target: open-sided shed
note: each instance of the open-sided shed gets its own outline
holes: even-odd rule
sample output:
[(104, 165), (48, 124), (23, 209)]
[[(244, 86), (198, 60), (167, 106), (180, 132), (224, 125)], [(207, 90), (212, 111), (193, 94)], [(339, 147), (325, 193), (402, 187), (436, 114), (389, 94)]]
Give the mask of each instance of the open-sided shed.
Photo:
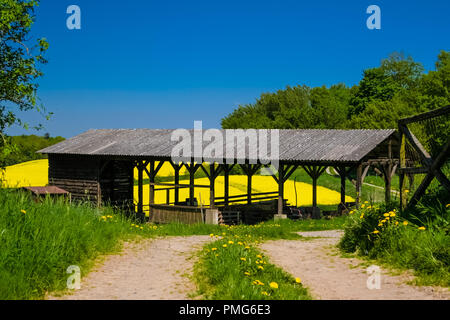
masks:
[[(69, 191), (72, 195), (72, 199), (89, 199), (98, 203), (107, 202), (125, 209), (134, 210), (133, 198), (134, 168), (138, 168), (138, 193), (137, 212), (143, 212), (143, 208), (147, 205), (151, 208), (154, 203), (155, 186), (159, 185), (175, 190), (175, 204), (179, 202), (178, 188), (189, 188), (190, 199), (194, 199), (194, 188), (205, 187), (210, 189), (210, 202), (212, 207), (219, 203), (226, 206), (231, 201), (228, 193), (229, 183), (228, 176), (233, 165), (240, 165), (248, 178), (247, 201), (250, 205), (255, 198), (251, 191), (252, 176), (262, 167), (266, 166), (267, 162), (257, 159), (247, 148), (252, 139), (247, 139), (244, 144), (238, 145), (239, 141), (223, 139), (223, 155), (199, 159), (193, 157), (177, 163), (172, 162), (172, 150), (179, 143), (172, 138), (174, 130), (162, 129), (102, 129), (88, 131), (38, 152), (49, 154), (49, 183)], [(312, 179), (313, 187), (313, 207), (317, 206), (316, 188), (317, 180), (329, 165), (334, 167), (341, 177), (341, 205), (345, 205), (345, 180), (349, 170), (356, 169), (357, 206), (359, 202), (362, 182), (370, 166), (378, 166), (384, 174), (386, 186), (386, 200), (390, 199), (390, 182), (398, 164), (399, 143), (395, 130), (283, 130), (279, 129), (278, 133), (279, 141), (277, 155), (278, 173), (272, 175), (278, 184), (278, 215), (283, 213), (284, 183), (298, 167), (302, 166)], [(174, 183), (156, 183), (155, 178), (162, 164), (167, 161), (171, 163), (175, 170)], [(214, 181), (221, 172), (225, 177), (225, 196), (219, 201), (215, 198)], [(194, 173), (201, 168), (210, 180), (209, 186), (198, 186), (194, 184)], [(179, 185), (179, 171), (184, 164), (190, 175), (190, 185)], [(143, 204), (143, 189), (144, 173), (148, 178), (150, 186), (149, 204)], [(225, 138), (231, 130), (219, 130)], [(272, 154), (270, 142), (267, 146), (267, 154)], [(256, 134), (267, 133), (267, 130), (255, 130)], [(233, 153), (227, 153), (228, 147), (233, 147)], [(205, 167), (203, 162), (216, 163)], [(203, 148), (210, 143), (203, 141)], [(239, 153), (242, 148), (245, 152)], [(190, 133), (195, 136), (192, 129)]]

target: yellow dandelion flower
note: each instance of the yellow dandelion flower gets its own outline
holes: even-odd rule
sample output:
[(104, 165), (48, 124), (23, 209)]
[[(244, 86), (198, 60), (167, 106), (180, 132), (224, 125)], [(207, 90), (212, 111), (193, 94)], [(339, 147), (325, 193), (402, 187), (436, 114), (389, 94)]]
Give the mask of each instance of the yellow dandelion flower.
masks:
[(210, 233), (212, 234), (209, 235), (211, 238), (214, 237), (214, 234)]
[(272, 282), (269, 284), (271, 288), (276, 289), (278, 289), (278, 284), (276, 282)]
[(215, 247), (210, 249), (212, 250), (210, 251), (216, 251), (218, 249)]
[(230, 240), (229, 242), (228, 240), (228, 244), (234, 244), (234, 242)]
[(262, 291), (261, 294), (266, 296), (270, 296), (269, 295), (266, 291)]
[(26, 214), (26, 210), (22, 209), (21, 212), (21, 213)]
[(295, 279), (296, 284), (297, 283), (301, 283), (301, 278), (297, 277)]
[(364, 208), (365, 206), (365, 204), (363, 204), (362, 203), (361, 208)]
[(244, 272), (245, 275), (250, 276), (250, 272)]
[(242, 261), (246, 261), (246, 258), (245, 257), (241, 257), (240, 260)]
[(404, 221), (403, 224), (405, 226), (409, 225), (408, 224), (408, 221)]
[(224, 244), (223, 247), (226, 248), (227, 246), (227, 244)]
[(360, 216), (360, 219), (363, 219), (364, 218), (364, 214), (363, 212)]
[(449, 208), (450, 207), (450, 203), (446, 205), (446, 208)]
[(421, 230), (425, 230), (426, 228), (422, 226), (417, 229)]
[(399, 223), (397, 220), (395, 223), (396, 227)]
[(264, 267), (262, 266), (258, 266), (258, 269), (263, 270), (264, 270)]
[(259, 255), (256, 255), (257, 258), (262, 259), (262, 256), (258, 254)]
[(378, 234), (379, 232), (380, 231), (377, 230), (373, 231), (374, 234)]
[(383, 216), (385, 217), (389, 217), (389, 213), (384, 213)]
[(249, 246), (245, 246), (245, 249), (250, 249), (250, 247)]

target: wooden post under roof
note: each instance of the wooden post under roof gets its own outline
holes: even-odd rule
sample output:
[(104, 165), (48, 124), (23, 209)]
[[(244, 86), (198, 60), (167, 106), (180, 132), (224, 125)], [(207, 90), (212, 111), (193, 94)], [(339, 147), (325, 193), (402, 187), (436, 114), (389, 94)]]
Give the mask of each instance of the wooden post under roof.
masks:
[(383, 166), (385, 185), (385, 203), (389, 203), (391, 199), (391, 181), (393, 173), (392, 172), (392, 166), (393, 168), (392, 161), (392, 141), (393, 140), (389, 139), (388, 144), (388, 162)]
[(362, 163), (359, 163), (356, 169), (356, 198), (355, 200), (356, 204), (356, 208), (359, 209), (360, 205), (360, 201), (362, 186)]
[(284, 195), (284, 178), (285, 174), (284, 169), (284, 165), (280, 163), (278, 171), (279, 175), (278, 180), (278, 203), (277, 214), (281, 215), (282, 213), (283, 215)]
[(178, 204), (179, 200), (179, 186), (178, 188), (179, 182), (179, 177), (181, 166), (178, 164), (176, 164), (172, 161), (170, 161), (171, 164), (174, 170), (174, 182), (175, 186), (174, 191), (174, 199), (175, 205)]
[(346, 206), (345, 207), (346, 200), (345, 202), (346, 190), (346, 178), (348, 173), (345, 166), (337, 166), (339, 167), (334, 167), (337, 173), (339, 174), (340, 178), (340, 184), (341, 182), (340, 191), (340, 201), (341, 207), (343, 210)]
[(313, 208), (313, 212), (317, 212), (317, 181), (318, 179), (326, 169), (326, 166), (319, 166), (314, 165), (310, 166), (303, 166), (304, 169), (307, 173), (312, 179), (313, 185), (312, 183), (313, 189), (313, 202), (312, 204)]
[(138, 175), (138, 213), (142, 213), (143, 211), (143, 166), (142, 161), (138, 161), (137, 163)]
[(257, 171), (261, 166), (260, 164), (240, 164), (241, 167), (246, 174), (247, 176), (247, 203), (250, 204), (252, 203), (252, 198), (251, 200), (252, 194), (252, 177)]
[(195, 164), (193, 160), (194, 159), (191, 159), (191, 163), (184, 163), (184, 164), (187, 169), (189, 173), (189, 199), (190, 203), (188, 204), (192, 205), (194, 204), (195, 190), (195, 173), (197, 170), (201, 165), (202, 164)]
[(277, 215), (281, 215), (283, 214), (284, 202), (284, 184), (287, 180), (294, 172), (297, 169), (298, 165), (285, 165), (280, 163), (279, 165), (278, 172), (278, 178), (276, 175), (272, 170), (270, 166), (267, 166), (268, 170), (272, 171), (272, 177), (274, 178), (278, 185), (278, 196)]

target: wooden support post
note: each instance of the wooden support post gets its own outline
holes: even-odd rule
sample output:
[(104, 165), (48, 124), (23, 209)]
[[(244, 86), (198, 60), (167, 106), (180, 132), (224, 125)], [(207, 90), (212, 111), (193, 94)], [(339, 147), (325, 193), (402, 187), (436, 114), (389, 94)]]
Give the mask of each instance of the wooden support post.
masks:
[(319, 209), (317, 206), (317, 181), (321, 174), (325, 171), (326, 167), (327, 166), (319, 167), (321, 166), (316, 166), (312, 165), (314, 166), (303, 166), (304, 169), (307, 173), (312, 179), (313, 185), (312, 183), (313, 191), (313, 197), (312, 201), (313, 209), (313, 217), (316, 218), (320, 218), (321, 214)]
[(252, 177), (257, 171), (261, 166), (260, 164), (254, 164), (256, 165), (248, 164), (241, 164), (240, 166), (247, 175), (247, 203), (250, 204), (252, 203), (252, 198), (251, 200), (252, 192)]
[(346, 168), (343, 166), (342, 166), (337, 169), (337, 170), (340, 176), (341, 185), (340, 189), (341, 199), (340, 201), (342, 206), (345, 207), (345, 203), (346, 187)]
[(229, 174), (231, 170), (229, 166), (227, 166), (229, 165), (224, 163), (223, 165), (224, 171), (224, 203), (226, 208), (228, 206), (229, 198)]
[(313, 198), (312, 202), (313, 210), (316, 210), (317, 206), (317, 179), (316, 172), (317, 168), (315, 165), (313, 168), (313, 175), (312, 179), (313, 179), (312, 183), (313, 189)]
[(174, 170), (174, 182), (175, 186), (174, 191), (174, 199), (175, 205), (178, 204), (179, 200), (179, 178), (180, 172), (182, 165), (176, 164), (171, 160), (169, 161), (172, 166)]
[(194, 187), (195, 181), (195, 172), (193, 169), (194, 165), (193, 161), (190, 165), (189, 172), (189, 185), (190, 183), (189, 192), (189, 197), (190, 205), (193, 206), (194, 204), (194, 199), (195, 191)]
[(389, 161), (384, 165), (384, 170), (385, 190), (385, 203), (387, 204), (390, 202), (391, 198), (391, 187), (392, 169), (393, 165), (392, 164), (392, 141), (393, 140), (389, 139), (388, 144), (388, 157)]
[(201, 164), (194, 164), (193, 160), (192, 158), (192, 162), (189, 164), (185, 164), (186, 168), (188, 169), (189, 175), (189, 193), (190, 205), (194, 205), (194, 201), (195, 189), (195, 173), (200, 166), (201, 168)]
[(155, 161), (151, 159), (150, 163), (149, 182), (150, 182), (149, 189), (149, 214), (151, 214), (151, 205), (155, 204), (154, 203), (155, 193), (155, 187), (153, 183), (155, 182)]
[(285, 169), (283, 164), (280, 163), (279, 165), (278, 174), (279, 174), (278, 179), (278, 208), (277, 213), (278, 215), (282, 215), (283, 213), (283, 209), (284, 189), (284, 178), (285, 174), (284, 169)]
[[(400, 206), (402, 210), (406, 208), (407, 200), (406, 194), (404, 190), (404, 182), (405, 174), (402, 170), (399, 177), (400, 201)], [(405, 168), (406, 166), (406, 137), (404, 133), (402, 132), (401, 136), (400, 155), (400, 168)]]
[(362, 163), (358, 164), (356, 171), (356, 200), (355, 198), (356, 204), (356, 208), (359, 209), (360, 205), (361, 198), (362, 184)]
[(252, 200), (251, 198), (252, 194), (252, 175), (249, 171), (249, 173), (247, 173), (247, 203), (250, 204), (251, 204)]
[[(175, 185), (177, 185), (179, 184), (179, 179), (180, 167), (181, 166), (177, 165), (175, 166), (174, 167), (175, 172), (174, 175), (174, 181)], [(180, 187), (176, 186), (174, 190), (174, 200), (175, 204), (178, 204), (179, 202), (179, 188)]]
[(142, 213), (143, 211), (143, 165), (141, 161), (139, 161), (137, 165), (138, 173), (138, 213)]
[(209, 172), (210, 178), (210, 208), (215, 208), (215, 178), (216, 180), (215, 166), (214, 162), (212, 163), (210, 163), (209, 168), (210, 168)]

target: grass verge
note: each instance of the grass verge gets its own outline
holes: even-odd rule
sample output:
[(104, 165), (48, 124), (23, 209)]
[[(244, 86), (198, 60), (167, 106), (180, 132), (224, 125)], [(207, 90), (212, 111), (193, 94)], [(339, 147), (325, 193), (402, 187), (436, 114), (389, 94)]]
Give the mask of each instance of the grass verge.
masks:
[(325, 220), (306, 220), (294, 221), (288, 220), (272, 221), (250, 226), (236, 226), (224, 227), (221, 233), (213, 233), (209, 235), (217, 241), (207, 244), (200, 253), (200, 257), (194, 268), (194, 278), (197, 283), (199, 295), (206, 299), (255, 300), (307, 300), (312, 299), (307, 289), (302, 285), (299, 277), (295, 278), (270, 262), (266, 256), (258, 250), (257, 245), (265, 240), (282, 239), (297, 239), (302, 238), (294, 232), (303, 231), (341, 229), (345, 223), (346, 217), (341, 217)]

